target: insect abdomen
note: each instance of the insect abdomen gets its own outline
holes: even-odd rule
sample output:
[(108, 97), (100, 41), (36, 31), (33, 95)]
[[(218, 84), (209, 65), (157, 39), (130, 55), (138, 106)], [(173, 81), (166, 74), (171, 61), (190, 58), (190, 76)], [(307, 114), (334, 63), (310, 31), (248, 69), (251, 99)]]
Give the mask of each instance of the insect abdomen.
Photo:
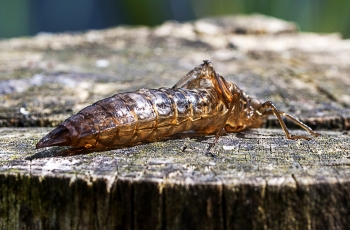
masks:
[[(95, 147), (99, 148), (120, 146), (133, 144), (143, 141), (152, 141), (164, 136), (169, 136), (173, 134), (190, 130), (199, 130), (213, 122), (212, 116), (216, 111), (218, 98), (214, 90), (206, 89), (195, 90), (162, 88), (158, 90), (150, 89), (142, 89), (135, 92), (117, 94), (113, 96), (99, 101), (85, 108), (62, 123), (57, 129), (64, 129), (66, 134), (69, 131), (67, 144), (54, 144), (57, 145), (66, 145), (89, 148)], [(39, 147), (52, 146), (47, 144), (44, 146), (39, 143)], [(48, 136), (55, 131), (54, 129)]]

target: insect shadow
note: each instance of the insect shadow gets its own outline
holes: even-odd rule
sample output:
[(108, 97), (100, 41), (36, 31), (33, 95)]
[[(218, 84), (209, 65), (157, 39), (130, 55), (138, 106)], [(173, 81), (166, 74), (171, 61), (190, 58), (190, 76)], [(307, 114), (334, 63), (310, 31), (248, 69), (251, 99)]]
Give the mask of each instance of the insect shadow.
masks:
[(262, 139), (276, 138), (276, 135), (267, 134), (261, 133), (255, 130), (246, 130), (235, 134), (236, 139), (237, 138), (244, 139), (251, 139), (264, 138)]
[(64, 147), (56, 147), (49, 149), (38, 152), (32, 155), (25, 158), (25, 160), (31, 160), (43, 158), (48, 158), (57, 157), (74, 155), (85, 154), (90, 153), (85, 150), (84, 148), (85, 151), (79, 151), (79, 149), (76, 149)]
[[(96, 152), (100, 152), (119, 149), (124, 149), (132, 147), (139, 146), (142, 148), (142, 145), (146, 145), (154, 142), (149, 141), (146, 141), (133, 144), (117, 147), (119, 148), (108, 148), (108, 147), (100, 149), (92, 148), (94, 149), (78, 148), (63, 146), (55, 147), (38, 152), (30, 156), (25, 158), (25, 160), (30, 160), (44, 158), (61, 157), (77, 155), (82, 155), (91, 153)], [(193, 132), (183, 133), (177, 134), (167, 137), (158, 138), (157, 142), (165, 141), (174, 140), (178, 139), (189, 138), (196, 142), (202, 142), (200, 143), (210, 144), (210, 139), (214, 139), (214, 136), (203, 136), (200, 134)], [(183, 147), (179, 146), (179, 152), (181, 152)], [(224, 137), (227, 134), (223, 134)]]
[(131, 145), (118, 148), (112, 148), (94, 149), (79, 148), (65, 147), (56, 147), (52, 148), (42, 151), (36, 153), (31, 156), (25, 158), (25, 160), (30, 160), (43, 158), (62, 157), (79, 155), (83, 155), (96, 152), (100, 152), (112, 150), (121, 149), (136, 146), (136, 144), (131, 146)]

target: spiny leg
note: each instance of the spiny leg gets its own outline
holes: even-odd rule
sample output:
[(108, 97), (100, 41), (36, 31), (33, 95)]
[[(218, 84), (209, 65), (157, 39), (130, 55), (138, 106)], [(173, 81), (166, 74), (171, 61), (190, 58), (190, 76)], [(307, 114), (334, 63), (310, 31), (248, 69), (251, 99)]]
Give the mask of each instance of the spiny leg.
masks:
[(291, 120), (298, 125), (307, 131), (312, 135), (316, 137), (322, 135), (320, 134), (315, 132), (308, 126), (291, 115), (287, 114), (286, 113), (282, 111), (278, 111), (280, 114), (290, 120)]
[(303, 135), (296, 135), (292, 136), (289, 131), (284, 122), (282, 118), (282, 116), (286, 117), (286, 118), (291, 120), (304, 129), (314, 136), (319, 136), (320, 134), (315, 132), (309, 127), (308, 126), (292, 116), (282, 111), (278, 110), (277, 109), (271, 101), (267, 101), (260, 106), (258, 110), (262, 115), (263, 116), (272, 115), (272, 114), (276, 116), (281, 126), (284, 131), (287, 138), (292, 140), (299, 139), (303, 139), (308, 140), (312, 139)]
[(218, 93), (220, 93), (228, 109), (224, 118), (215, 136), (215, 138), (214, 142), (210, 145), (209, 146), (207, 150), (208, 151), (218, 142), (220, 134), (221, 134), (224, 129), (226, 123), (229, 118), (232, 114), (232, 110), (235, 110), (235, 114), (240, 114), (240, 111), (239, 100), (241, 96), (241, 92), (232, 93), (226, 85), (224, 80), (220, 75), (216, 75), (216, 80), (218, 84), (218, 90), (217, 88)]
[(215, 135), (215, 139), (213, 143), (211, 143), (207, 149), (208, 153), (212, 147), (214, 147), (217, 142), (218, 142), (220, 135), (222, 132), (226, 123), (226, 122), (228, 119), (232, 110), (233, 109), (235, 104), (233, 103), (231, 103), (229, 108), (228, 109), (227, 114), (226, 114), (224, 119), (223, 120), (223, 121)]

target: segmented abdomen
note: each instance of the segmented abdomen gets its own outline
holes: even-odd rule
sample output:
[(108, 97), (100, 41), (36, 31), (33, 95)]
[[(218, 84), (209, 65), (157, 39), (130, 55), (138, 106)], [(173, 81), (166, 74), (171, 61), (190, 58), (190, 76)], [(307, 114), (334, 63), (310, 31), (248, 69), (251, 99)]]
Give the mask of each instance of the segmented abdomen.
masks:
[(135, 92), (117, 94), (111, 97), (103, 99), (84, 109), (75, 115), (69, 118), (62, 124), (70, 130), (71, 136), (71, 146), (82, 147), (113, 147), (133, 144), (143, 141), (152, 141), (164, 136), (170, 136), (174, 134), (190, 130), (209, 132), (211, 126), (218, 127), (214, 125), (223, 113), (224, 105), (220, 101), (214, 89), (192, 89), (194, 90), (182, 89), (162, 88), (157, 90), (153, 89), (142, 89)]

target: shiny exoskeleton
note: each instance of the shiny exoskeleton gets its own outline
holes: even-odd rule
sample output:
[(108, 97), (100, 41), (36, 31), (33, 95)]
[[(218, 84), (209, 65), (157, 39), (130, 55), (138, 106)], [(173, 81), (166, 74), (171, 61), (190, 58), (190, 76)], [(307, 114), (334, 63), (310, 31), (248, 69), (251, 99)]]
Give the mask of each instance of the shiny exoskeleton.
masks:
[(196, 67), (186, 75), (172, 88), (148, 89), (141, 89), (137, 91), (117, 94), (99, 101), (85, 108), (62, 123), (38, 142), (36, 148), (52, 146), (70, 146), (88, 149), (102, 149), (128, 146), (143, 142), (155, 141), (162, 138), (189, 131), (194, 131), (201, 134), (216, 134), (216, 141), (222, 132), (239, 132), (248, 128), (260, 127), (269, 115), (276, 116), (288, 139), (311, 139), (305, 136), (291, 136), (281, 116), (291, 120), (315, 136), (319, 135), (306, 125), (290, 115), (276, 109), (270, 101), (262, 103), (248, 96), (234, 84), (226, 81), (223, 77), (216, 73), (210, 61), (204, 61), (204, 63)]

